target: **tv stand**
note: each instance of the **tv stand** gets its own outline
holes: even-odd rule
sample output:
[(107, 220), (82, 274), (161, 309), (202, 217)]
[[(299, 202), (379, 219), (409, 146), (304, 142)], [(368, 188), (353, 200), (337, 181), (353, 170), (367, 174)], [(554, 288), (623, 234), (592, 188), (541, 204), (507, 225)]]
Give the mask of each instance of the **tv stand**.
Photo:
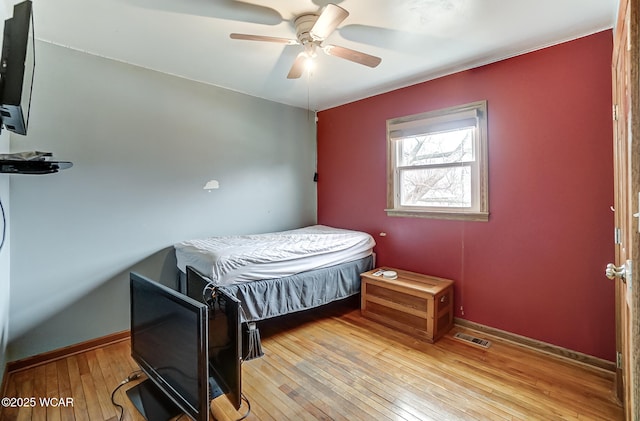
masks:
[(183, 413), (177, 405), (176, 405), (159, 389), (155, 385), (151, 380), (147, 379), (126, 391), (127, 395), (136, 408), (147, 421), (167, 421)]

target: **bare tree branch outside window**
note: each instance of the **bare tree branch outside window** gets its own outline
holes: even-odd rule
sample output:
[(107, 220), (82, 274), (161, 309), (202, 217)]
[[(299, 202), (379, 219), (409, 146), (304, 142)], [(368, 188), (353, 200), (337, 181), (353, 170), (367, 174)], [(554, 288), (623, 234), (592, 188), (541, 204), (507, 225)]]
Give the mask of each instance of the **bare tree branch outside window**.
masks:
[(470, 169), (469, 164), (473, 159), (473, 128), (462, 128), (462, 129), (411, 137), (400, 140), (398, 159), (401, 173), (401, 202), (403, 206), (428, 206), (461, 207), (470, 206)]

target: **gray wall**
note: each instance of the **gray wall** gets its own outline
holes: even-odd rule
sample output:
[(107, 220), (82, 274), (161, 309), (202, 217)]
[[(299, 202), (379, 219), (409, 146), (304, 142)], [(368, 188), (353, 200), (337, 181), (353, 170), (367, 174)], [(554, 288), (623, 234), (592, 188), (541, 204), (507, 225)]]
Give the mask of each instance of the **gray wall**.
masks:
[[(133, 269), (171, 285), (175, 282), (175, 259), (172, 246), (177, 241), (210, 235), (264, 232), (299, 227), (316, 222), (315, 157), (315, 117), (306, 110), (287, 106), (40, 42), (36, 43), (36, 68), (29, 136), (12, 141), (11, 151), (40, 150), (53, 152), (57, 158), (73, 161), (73, 168), (48, 176), (11, 176), (11, 290), (9, 360), (18, 359), (129, 328), (128, 272)], [(219, 180), (220, 188), (209, 192), (202, 188), (211, 179)]]

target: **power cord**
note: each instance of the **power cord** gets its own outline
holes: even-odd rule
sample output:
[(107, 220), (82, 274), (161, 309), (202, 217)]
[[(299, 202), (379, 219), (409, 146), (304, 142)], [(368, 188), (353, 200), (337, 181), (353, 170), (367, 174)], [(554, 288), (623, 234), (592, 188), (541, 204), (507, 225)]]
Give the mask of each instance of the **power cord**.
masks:
[(209, 283), (203, 288), (202, 295), (202, 301), (208, 305), (212, 311), (215, 311), (214, 300), (215, 302), (216, 294), (216, 288), (214, 284), (213, 283)]
[(248, 417), (251, 411), (251, 406), (249, 401), (244, 394), (241, 393), (241, 399), (245, 401), (248, 407), (246, 412), (242, 417), (237, 419), (236, 421), (240, 421), (243, 420)]
[(2, 234), (0, 244), (0, 249), (1, 251), (5, 243), (6, 235), (6, 225), (7, 221), (6, 220), (6, 216), (3, 204), (1, 198), (0, 201), (0, 207), (3, 225), (2, 226)]
[(120, 409), (120, 414), (118, 417), (118, 421), (121, 421), (124, 413), (124, 407), (116, 402), (115, 401), (115, 393), (123, 386), (128, 383), (141, 377), (142, 373), (141, 371), (134, 371), (114, 389), (111, 394), (111, 401), (114, 406)]

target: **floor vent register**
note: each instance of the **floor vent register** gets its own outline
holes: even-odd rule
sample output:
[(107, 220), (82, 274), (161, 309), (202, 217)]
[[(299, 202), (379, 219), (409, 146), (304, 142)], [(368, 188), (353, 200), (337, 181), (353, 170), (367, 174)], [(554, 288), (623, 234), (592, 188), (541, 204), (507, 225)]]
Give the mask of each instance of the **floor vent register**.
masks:
[(484, 348), (488, 348), (491, 346), (491, 342), (487, 340), (483, 339), (467, 334), (458, 332), (453, 337), (464, 342), (470, 343), (476, 346), (478, 346)]

